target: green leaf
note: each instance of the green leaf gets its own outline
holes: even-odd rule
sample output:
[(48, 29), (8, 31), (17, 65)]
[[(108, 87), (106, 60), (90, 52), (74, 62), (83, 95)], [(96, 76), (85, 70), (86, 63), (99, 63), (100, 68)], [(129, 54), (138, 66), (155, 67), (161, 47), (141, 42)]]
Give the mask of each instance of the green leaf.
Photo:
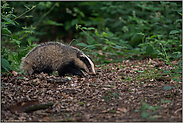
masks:
[(104, 32), (102, 32), (102, 37), (108, 37), (110, 35), (108, 33)]
[(7, 28), (3, 28), (2, 30), (2, 34), (11, 34), (11, 31)]
[(50, 20), (46, 21), (44, 23), (49, 25), (62, 26), (64, 25), (62, 23), (58, 23), (54, 21)]
[(85, 16), (83, 12), (81, 10), (79, 13), (83, 18)]
[(6, 71), (10, 72), (7, 70), (11, 70), (11, 67), (8, 61), (5, 59), (1, 57), (1, 63), (2, 69), (3, 67)]
[(78, 19), (75, 19), (71, 21), (71, 24), (72, 26), (78, 23)]
[(99, 34), (97, 29), (95, 29), (95, 33), (98, 37), (99, 36), (101, 35)]
[(155, 111), (157, 109), (155, 107), (151, 106), (149, 106), (148, 109), (151, 110)]
[(16, 79), (23, 79), (24, 77), (25, 76), (20, 76)]
[(1, 34), (11, 40), (12, 38), (10, 35), (6, 34)]
[(108, 112), (115, 113), (117, 112), (115, 110), (111, 110)]
[(14, 34), (13, 35), (13, 39), (16, 39), (17, 41), (18, 37)]
[(29, 18), (34, 16), (31, 15), (27, 15), (29, 16), (25, 16), (25, 18)]
[(20, 46), (21, 41), (14, 39), (13, 38), (13, 42), (15, 42), (18, 46), (19, 48)]
[(69, 80), (71, 80), (71, 77), (66, 78)]
[(50, 1), (47, 1), (46, 3), (46, 7), (50, 8), (52, 4)]
[(162, 36), (163, 35), (157, 35), (158, 39), (160, 40)]
[(2, 23), (1, 21), (1, 28), (6, 26), (3, 21)]
[(174, 78), (172, 78), (172, 79), (172, 80), (177, 82), (181, 80)]
[(76, 29), (77, 31), (80, 27), (81, 29), (81, 25), (76, 24)]
[(163, 103), (171, 103), (171, 101), (169, 100), (165, 100), (165, 102), (162, 98), (161, 101)]
[(181, 32), (177, 30), (173, 30), (168, 34), (176, 34)]
[(59, 7), (59, 3), (54, 4), (58, 7)]
[(141, 115), (143, 119), (144, 119), (150, 116), (151, 114), (152, 113), (148, 113), (144, 111), (143, 111)]
[(22, 29), (26, 30), (29, 29), (25, 26), (26, 27), (22, 27)]
[(88, 47), (88, 45), (84, 43), (78, 43), (76, 44), (77, 46)]
[(167, 42), (163, 40), (159, 41), (159, 43), (166, 44)]
[(143, 73), (145, 71), (134, 70), (139, 73)]
[(108, 63), (107, 64), (111, 62), (109, 60), (105, 60), (104, 63)]
[(79, 10), (79, 9), (75, 7), (73, 8), (74, 12), (78, 12)]
[(170, 86), (164, 86), (164, 89), (167, 90), (171, 90), (173, 88)]
[(94, 37), (89, 36), (87, 36), (87, 43), (89, 44), (93, 44), (93, 42), (96, 41), (92, 38)]
[[(7, 18), (3, 18), (6, 22), (6, 24), (8, 24), (16, 25), (11, 19)], [(8, 22), (9, 23), (7, 23), (7, 22)]]
[(3, 84), (0, 85), (3, 87), (4, 91), (5, 89), (5, 88)]
[(71, 116), (67, 113), (65, 113), (68, 119), (69, 117)]
[(144, 111), (150, 106), (146, 103), (143, 103), (141, 109), (143, 111)]
[(93, 27), (89, 27), (88, 30), (95, 30), (95, 28)]
[(28, 42), (29, 46), (31, 46), (31, 42), (30, 38), (28, 38)]
[(146, 52), (147, 56), (151, 55), (153, 52), (153, 47), (150, 45), (149, 44), (146, 48)]
[(118, 94), (117, 93), (113, 93), (113, 94), (115, 97), (115, 99), (118, 99)]
[(81, 105), (84, 105), (85, 103), (81, 101), (79, 101), (77, 102)]
[(88, 28), (84, 27), (83, 27), (80, 29), (88, 30)]

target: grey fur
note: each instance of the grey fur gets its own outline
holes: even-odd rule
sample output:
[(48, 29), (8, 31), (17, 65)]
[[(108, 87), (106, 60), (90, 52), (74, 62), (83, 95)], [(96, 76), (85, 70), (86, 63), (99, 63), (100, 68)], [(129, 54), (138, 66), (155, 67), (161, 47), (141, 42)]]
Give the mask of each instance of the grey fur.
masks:
[(61, 43), (57, 42), (45, 42), (47, 43), (43, 43), (36, 47), (31, 50), (26, 56), (22, 58), (21, 68), (23, 72), (25, 71), (30, 75), (34, 73), (38, 73), (42, 72), (46, 73), (50, 73), (53, 71), (58, 71), (60, 76), (62, 76), (66, 74), (66, 73), (70, 73), (76, 75), (83, 75), (82, 70), (90, 74), (95, 74), (94, 65), (91, 59), (78, 49), (74, 47), (65, 45)]

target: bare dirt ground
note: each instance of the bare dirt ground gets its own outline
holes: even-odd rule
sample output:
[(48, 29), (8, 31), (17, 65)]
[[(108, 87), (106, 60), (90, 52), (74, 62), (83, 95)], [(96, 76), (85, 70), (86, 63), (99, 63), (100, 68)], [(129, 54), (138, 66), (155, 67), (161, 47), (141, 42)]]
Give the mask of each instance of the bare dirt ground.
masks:
[[(180, 75), (180, 81), (174, 81), (169, 74), (163, 71), (175, 69), (158, 59), (145, 59), (147, 60), (129, 62), (128, 60), (121, 63), (113, 63), (98, 67), (96, 67), (97, 75), (84, 78), (73, 76), (57, 77), (48, 75), (43, 73), (30, 76), (26, 75), (17, 75), (14, 72), (13, 75), (7, 74), (1, 76), (1, 121), (4, 122), (17, 121), (15, 122), (35, 121), (50, 122), (54, 121), (61, 122), (59, 121), (86, 122), (116, 122), (151, 121), (182, 122), (182, 80)], [(178, 61), (171, 62), (175, 65), (179, 62)]]

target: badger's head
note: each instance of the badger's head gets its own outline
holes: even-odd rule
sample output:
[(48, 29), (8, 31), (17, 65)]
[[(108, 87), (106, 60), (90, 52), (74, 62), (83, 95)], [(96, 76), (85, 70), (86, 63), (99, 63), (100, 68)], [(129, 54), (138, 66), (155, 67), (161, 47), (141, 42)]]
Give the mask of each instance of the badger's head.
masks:
[(93, 75), (97, 73), (95, 73), (94, 64), (90, 57), (81, 52), (78, 52), (77, 57), (76, 61), (75, 59), (75, 64), (78, 68), (79, 69), (80, 69), (88, 73)]

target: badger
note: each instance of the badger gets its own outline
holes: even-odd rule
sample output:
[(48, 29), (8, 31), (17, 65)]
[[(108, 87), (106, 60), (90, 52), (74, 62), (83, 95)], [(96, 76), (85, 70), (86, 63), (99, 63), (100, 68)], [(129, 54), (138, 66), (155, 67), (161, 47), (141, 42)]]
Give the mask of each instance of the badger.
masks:
[(23, 57), (21, 62), (20, 69), (23, 71), (21, 72), (25, 72), (30, 75), (31, 75), (35, 73), (40, 73), (42, 72), (50, 74), (51, 73), (54, 71), (58, 71), (59, 75), (59, 76), (63, 76), (66, 74), (71, 74), (75, 75), (84, 76), (83, 71), (93, 75), (95, 74), (94, 64), (91, 58), (85, 54), (77, 48), (71, 46), (65, 45), (61, 43), (57, 42), (45, 42), (47, 43), (43, 43), (34, 48), (24, 57)]

